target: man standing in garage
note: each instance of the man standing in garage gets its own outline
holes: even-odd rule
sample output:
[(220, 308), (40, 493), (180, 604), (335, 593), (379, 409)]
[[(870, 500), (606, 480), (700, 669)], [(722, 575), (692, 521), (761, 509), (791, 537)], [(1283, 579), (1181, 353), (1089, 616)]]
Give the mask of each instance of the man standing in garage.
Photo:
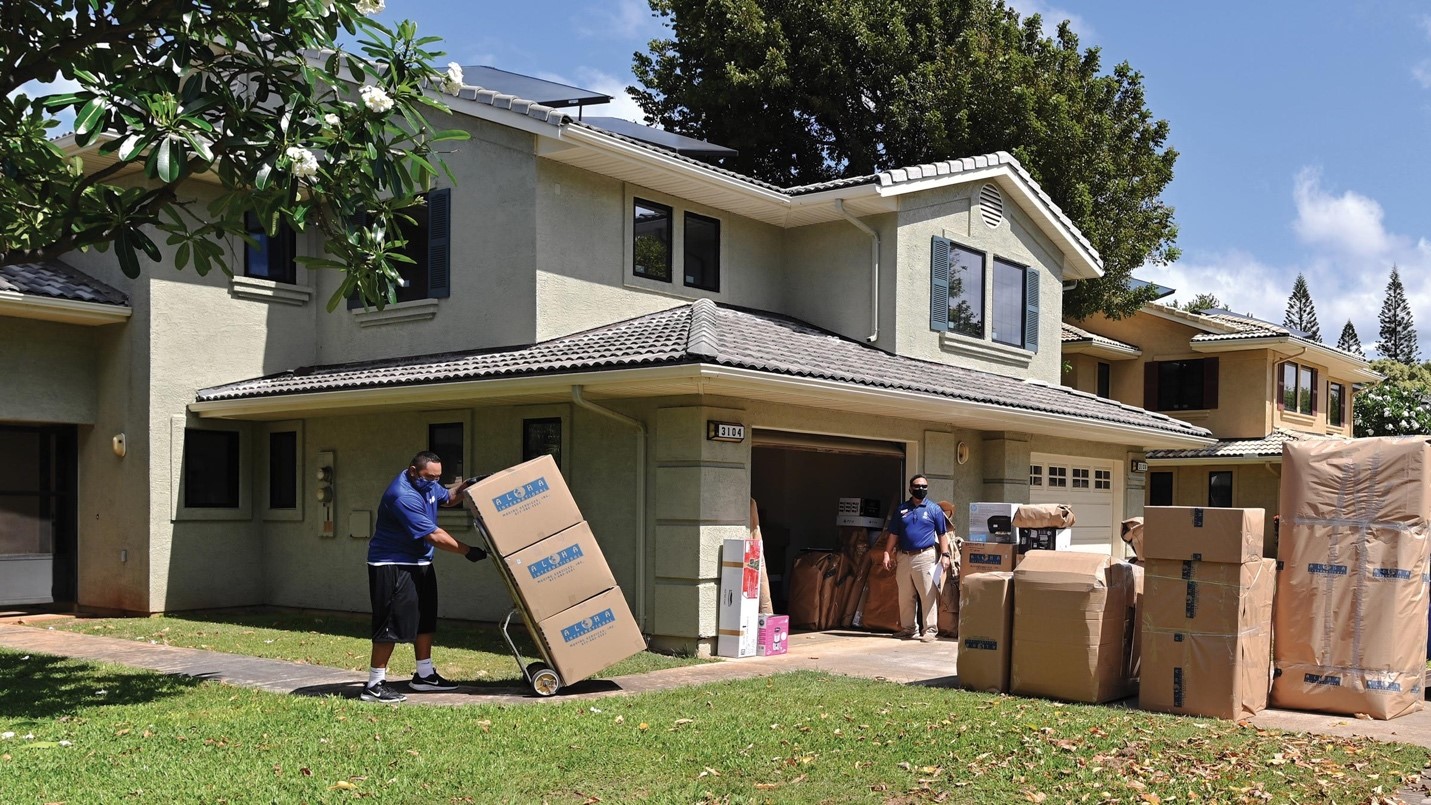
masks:
[[(911, 477), (909, 484), (910, 497), (891, 514), (885, 533), (883, 564), (886, 570), (894, 566), (899, 594), (901, 630), (895, 636), (906, 639), (918, 637), (925, 642), (932, 642), (938, 637), (938, 592), (936, 582), (936, 568), (941, 567), (946, 574), (952, 566), (948, 537), (949, 525), (940, 506), (926, 500), (928, 493), (928, 479), (921, 474)], [(914, 599), (917, 594), (923, 626), (922, 636), (915, 618)]]

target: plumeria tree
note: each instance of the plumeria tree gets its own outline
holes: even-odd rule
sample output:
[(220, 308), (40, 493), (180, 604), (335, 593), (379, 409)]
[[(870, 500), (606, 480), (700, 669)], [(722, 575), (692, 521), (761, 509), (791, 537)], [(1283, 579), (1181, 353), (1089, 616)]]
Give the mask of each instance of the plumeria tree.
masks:
[[(50, 259), (76, 249), (115, 249), (119, 265), (132, 278), (161, 256), (158, 238), (173, 248), (176, 267), (232, 272), (233, 244), (246, 233), (246, 216), (273, 236), (283, 227), (319, 231), (327, 254), (303, 259), (310, 266), (345, 272), (328, 309), (355, 292), (378, 307), (395, 299), (402, 243), (400, 225), (445, 168), (440, 158), (443, 141), (466, 139), (465, 131), (441, 130), (431, 122), (448, 112), (441, 93), (455, 94), (463, 87), (460, 66), (436, 67), (435, 37), (420, 38), (411, 21), (389, 28), (369, 17), (383, 9), (383, 0), (37, 0), (0, 3), (0, 54), (9, 70), (0, 82), (0, 266)], [(60, 116), (73, 115), (73, 138), (57, 137)]]
[(1392, 358), (1382, 358), (1371, 363), (1371, 368), (1385, 376), (1382, 381), (1359, 390), (1354, 399), (1353, 414), (1354, 436), (1370, 436), (1431, 434), (1431, 364), (1406, 364)]

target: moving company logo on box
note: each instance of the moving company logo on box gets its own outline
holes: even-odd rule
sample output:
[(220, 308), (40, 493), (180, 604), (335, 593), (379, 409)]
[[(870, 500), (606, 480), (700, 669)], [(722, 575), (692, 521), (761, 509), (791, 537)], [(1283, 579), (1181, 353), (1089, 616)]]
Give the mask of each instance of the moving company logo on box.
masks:
[(964, 644), (965, 648), (976, 650), (985, 650), (994, 651), (998, 650), (998, 644), (996, 640), (980, 639), (965, 639)]
[(1316, 575), (1345, 576), (1348, 575), (1348, 567), (1345, 565), (1325, 564), (1319, 563), (1308, 563), (1308, 573)]
[(544, 477), (539, 477), (521, 486), (500, 495), (492, 499), (495, 509), (500, 512), (525, 502), (543, 493), (548, 492), (550, 487)]
[(1366, 686), (1368, 690), (1392, 692), (1400, 692), (1402, 688), (1398, 682), (1387, 680), (1367, 679)]
[(615, 623), (616, 618), (613, 609), (608, 608), (561, 630), (563, 642), (570, 643), (591, 633), (605, 626)]
[(1306, 673), (1304, 676), (1304, 682), (1308, 684), (1341, 687), (1341, 678), (1335, 675)]
[(584, 555), (579, 544), (573, 544), (539, 561), (531, 563), (528, 567), (529, 573), (533, 579), (538, 579), (551, 572), (582, 558)]
[(969, 557), (970, 564), (979, 565), (992, 565), (997, 566), (1003, 564), (1003, 556), (1000, 554), (978, 553), (971, 553)]
[(1383, 568), (1373, 568), (1371, 577), (1381, 579), (1404, 580), (1410, 580), (1414, 577), (1412, 571), (1393, 567), (1387, 567)]

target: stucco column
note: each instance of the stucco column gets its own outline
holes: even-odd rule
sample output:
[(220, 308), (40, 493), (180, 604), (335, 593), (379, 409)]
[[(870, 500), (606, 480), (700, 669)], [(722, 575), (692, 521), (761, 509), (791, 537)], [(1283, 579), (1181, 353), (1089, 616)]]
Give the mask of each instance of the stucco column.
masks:
[(655, 439), (654, 496), (649, 504), (654, 514), (654, 533), (650, 548), (654, 586), (653, 611), (648, 623), (653, 647), (709, 655), (715, 643), (722, 540), (748, 537), (750, 474), (750, 433), (741, 443), (707, 440), (706, 423), (710, 420), (745, 424), (744, 411), (700, 406), (661, 408), (656, 413)]
[(981, 454), (983, 471), (982, 496), (979, 500), (1023, 503), (1029, 500), (1028, 484), (1030, 460), (1030, 443), (1028, 434), (1009, 432), (986, 432), (983, 437)]

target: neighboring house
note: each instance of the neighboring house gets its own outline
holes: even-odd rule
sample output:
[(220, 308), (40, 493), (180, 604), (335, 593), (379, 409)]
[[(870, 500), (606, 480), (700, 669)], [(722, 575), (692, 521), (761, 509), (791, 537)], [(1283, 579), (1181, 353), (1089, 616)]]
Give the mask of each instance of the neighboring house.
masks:
[[(365, 611), (364, 555), (379, 494), (417, 449), (436, 449), (450, 477), (489, 473), (540, 454), (553, 453), (653, 645), (707, 651), (715, 636), (721, 539), (745, 535), (750, 497), (757, 499), (776, 583), (801, 548), (834, 546), (837, 497), (879, 498), (888, 512), (914, 471), (928, 474), (934, 498), (958, 501), (963, 531), (970, 500), (1064, 500), (1080, 494), (1078, 548), (1121, 552), (1116, 523), (1142, 510), (1143, 476), (1127, 471), (1149, 448), (1192, 449), (1212, 443), (1205, 427), (1059, 386), (1062, 285), (1101, 274), (1098, 254), (1012, 157), (999, 153), (787, 190), (707, 165), (682, 153), (711, 147), (633, 127), (609, 132), (534, 101), (469, 87), (450, 105), (472, 139), (447, 158), (458, 182), (430, 193), (427, 220), (413, 232), (411, 288), (395, 306), (324, 312), (339, 276), (295, 269), (291, 259), (318, 246), (306, 237), (263, 239), (227, 278), (154, 266), (135, 282), (122, 277), (110, 255), (88, 251), (66, 258), (87, 276), (46, 295), (37, 283), (0, 300), (6, 382), (0, 400), (0, 466), (36, 479), (19, 521), (58, 534), (52, 542), (12, 539), (12, 521), (0, 526), (0, 544), (15, 562), (0, 561), (0, 591), (19, 573), (52, 573), (49, 595), (91, 610), (141, 612), (261, 604)], [(442, 560), (444, 616), (496, 620), (511, 604), (490, 567)], [(468, 518), (459, 510), (442, 513), (443, 526), (467, 534)], [(69, 270), (39, 265), (19, 272), (30, 277)]]
[(1352, 437), (1352, 401), (1355, 385), (1381, 379), (1364, 358), (1317, 342), (1289, 328), (1219, 309), (1191, 314), (1153, 301), (1130, 317), (1114, 321), (1098, 315), (1076, 325), (1063, 324), (1064, 385), (1167, 414), (1210, 429), (1218, 443), (1194, 448), (1151, 449), (1147, 453), (1147, 505), (1258, 507), (1266, 510), (1265, 547), (1272, 556), (1272, 519), (1278, 512), (1282, 446), (1292, 440)]

